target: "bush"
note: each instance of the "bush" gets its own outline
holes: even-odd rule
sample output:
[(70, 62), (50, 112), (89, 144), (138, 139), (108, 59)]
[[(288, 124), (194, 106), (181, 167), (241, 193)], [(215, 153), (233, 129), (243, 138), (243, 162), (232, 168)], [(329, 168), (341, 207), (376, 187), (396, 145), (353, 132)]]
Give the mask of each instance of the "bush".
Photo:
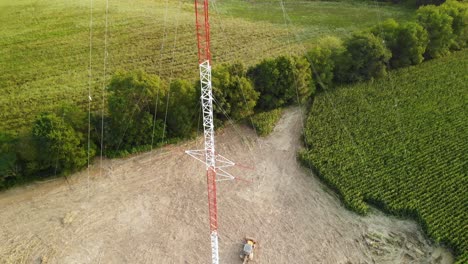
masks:
[(314, 86), (318, 89), (322, 89), (324, 90), (328, 88), (332, 85), (333, 77), (333, 72), (335, 68), (335, 61), (337, 56), (342, 52), (343, 52), (343, 48), (341, 40), (335, 37), (330, 37), (320, 40), (318, 45), (309, 51), (306, 55), (309, 62), (313, 77)]
[(33, 126), (32, 133), (32, 139), (40, 154), (36, 156), (38, 166), (37, 170), (46, 170), (51, 172), (65, 174), (76, 170), (84, 166), (87, 162), (87, 142), (82, 134), (75, 131), (71, 125), (65, 122), (63, 118), (57, 116), (56, 114), (44, 113), (37, 118)]
[(295, 97), (292, 99), (291, 103), (296, 103), (303, 104), (313, 95), (315, 91), (315, 87), (313, 81), (309, 63), (305, 57), (293, 57), (294, 66), (293, 69), (293, 78), (294, 82), (293, 87), (295, 93)]
[(279, 87), (278, 82), (280, 78), (280, 73), (276, 66), (276, 61), (273, 59), (265, 59), (260, 63), (253, 67), (248, 70), (248, 74), (249, 78), (253, 81), (255, 90), (260, 93), (260, 97), (257, 104), (257, 109), (267, 109), (265, 110), (273, 109), (280, 106), (285, 104), (285, 99), (288, 92), (282, 88), (284, 87)]
[(0, 189), (4, 187), (4, 183), (6, 179), (10, 177), (14, 177), (18, 176), (17, 158), (16, 154), (15, 145), (15, 141), (12, 136), (5, 133), (0, 132)]
[(392, 51), (391, 47), (395, 46), (398, 33), (399, 25), (394, 19), (388, 19), (383, 22), (371, 28), (370, 31), (372, 34), (382, 39), (387, 47)]
[(399, 25), (394, 19), (390, 19), (379, 25), (374, 27), (370, 30), (373, 34), (383, 39), (387, 48), (391, 51), (392, 55), (390, 59), (390, 64), (392, 68), (404, 67), (421, 63), (424, 59), (423, 55), (427, 47), (428, 39), (426, 30), (418, 24), (414, 22), (409, 22)]
[(184, 80), (174, 80), (170, 85), (169, 103), (167, 117), (167, 123), (169, 136), (181, 138), (188, 137), (192, 132), (196, 121), (197, 109), (197, 92), (194, 84)]
[(31, 134), (25, 134), (20, 136), (17, 141), (16, 145), (16, 149), (17, 161), (19, 165), (20, 171), (20, 176), (25, 177), (36, 176), (40, 171), (45, 169), (39, 161), (39, 157), (41, 154), (39, 149)]
[[(163, 122), (165, 115), (165, 99), (168, 91), (158, 76), (147, 74), (141, 71), (135, 72), (117, 73), (112, 77), (108, 89), (110, 93), (108, 97), (108, 116), (105, 120), (105, 150), (108, 155), (117, 151), (130, 150), (138, 146), (147, 145), (151, 144), (155, 138), (161, 138), (164, 126)], [(100, 119), (97, 123), (97, 130), (100, 131)]]
[(213, 96), (216, 101), (214, 105), (214, 113), (216, 118), (223, 120), (226, 118), (226, 114), (235, 120), (239, 120), (251, 115), (255, 112), (253, 110), (256, 105), (260, 93), (254, 90), (252, 82), (246, 77), (246, 69), (242, 63), (237, 62), (231, 65), (225, 64), (216, 67), (213, 71), (212, 81), (213, 87)]
[(261, 110), (269, 110), (291, 104), (299, 99), (300, 102), (304, 102), (314, 92), (310, 69), (310, 65), (304, 58), (283, 56), (273, 59), (264, 60), (259, 64), (249, 69), (248, 76), (253, 80), (255, 89), (260, 93), (260, 97), (258, 101), (257, 108)]
[(411, 65), (416, 65), (421, 63), (424, 59), (424, 54), (426, 50), (428, 43), (428, 33), (423, 27), (418, 24), (414, 22), (408, 22), (401, 25), (398, 31), (397, 40), (397, 47), (401, 48), (395, 48), (395, 54), (390, 61), (392, 66), (396, 68), (401, 67), (405, 67)]
[(273, 130), (276, 124), (280, 118), (282, 113), (282, 109), (275, 109), (267, 112), (263, 112), (256, 114), (252, 117), (252, 124), (256, 131), (259, 136), (265, 136), (271, 133)]
[(441, 11), (449, 16), (453, 19), (451, 25), (453, 32), (453, 37), (450, 48), (452, 49), (459, 50), (467, 46), (468, 36), (468, 5), (460, 3), (456, 1), (450, 0), (452, 1), (448, 1), (440, 6)]
[(362, 32), (354, 34), (344, 42), (345, 51), (337, 58), (335, 73), (335, 79), (340, 82), (354, 82), (366, 80), (373, 78), (385, 76), (387, 72), (386, 66), (391, 56), (391, 52), (385, 47), (381, 38), (377, 37), (370, 33)]
[(433, 5), (427, 5), (429, 6), (424, 6), (418, 9), (416, 13), (417, 19), (419, 24), (425, 28), (428, 33), (429, 42), (424, 56), (429, 59), (441, 57), (446, 55), (450, 53), (449, 49), (453, 42), (454, 38), (452, 27), (453, 18), (446, 14), (439, 8)]

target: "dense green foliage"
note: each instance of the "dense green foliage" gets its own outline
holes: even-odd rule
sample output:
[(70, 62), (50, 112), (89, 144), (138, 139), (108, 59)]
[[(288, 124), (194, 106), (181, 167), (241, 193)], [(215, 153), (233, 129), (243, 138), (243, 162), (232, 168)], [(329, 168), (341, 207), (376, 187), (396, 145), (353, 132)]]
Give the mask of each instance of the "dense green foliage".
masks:
[(427, 31), (420, 25), (414, 22), (409, 22), (399, 25), (395, 20), (391, 19), (384, 22), (380, 25), (373, 27), (371, 31), (374, 35), (378, 36), (385, 41), (385, 46), (391, 51), (392, 55), (390, 59), (390, 67), (395, 68), (406, 67), (412, 65), (416, 65), (422, 62), (424, 58), (423, 55), (425, 52), (428, 42)]
[(82, 168), (88, 162), (88, 154), (90, 159), (94, 157), (95, 153), (95, 143), (88, 141), (85, 135), (88, 130), (87, 121), (87, 115), (75, 106), (65, 105), (55, 112), (51, 113), (43, 113), (37, 117), (31, 129), (20, 136), (14, 136), (3, 133), (0, 133), (0, 189), (31, 180), (52, 175), (66, 175)]
[(442, 11), (442, 9), (432, 5), (427, 5), (429, 6), (424, 6), (418, 9), (416, 14), (418, 22), (427, 30), (429, 38), (429, 42), (426, 51), (425, 56), (428, 58), (436, 58), (441, 57), (447, 55), (450, 51), (449, 49), (453, 40), (453, 31), (452, 26), (453, 18), (449, 16), (449, 15)]
[(54, 174), (59, 173), (68, 173), (81, 168), (87, 163), (87, 141), (82, 133), (77, 132), (74, 128), (61, 117), (54, 114), (41, 114), (36, 121), (32, 129), (32, 139), (38, 152), (37, 159), (35, 160), (38, 171), (54, 171)]
[(343, 48), (342, 41), (335, 37), (325, 37), (327, 38), (322, 38), (316, 46), (306, 53), (306, 57), (310, 64), (310, 66), (313, 76), (313, 80), (314, 86), (318, 89), (325, 89), (332, 86), (333, 79), (334, 75), (333, 73), (335, 68), (335, 62), (338, 56), (343, 52)]
[(266, 112), (261, 112), (257, 114), (255, 114), (252, 118), (252, 124), (258, 136), (266, 136), (272, 132), (276, 124), (279, 120), (281, 116), (282, 112), (282, 111), (279, 107), (278, 109), (274, 109)]
[[(111, 80), (108, 89), (109, 93), (108, 98), (108, 114), (105, 120), (104, 143), (106, 152), (131, 151), (135, 146), (150, 145), (155, 137), (160, 139), (164, 128), (161, 122), (156, 122), (155, 127), (153, 124), (156, 114), (155, 109), (159, 112), (159, 117), (164, 118), (163, 112), (167, 92), (166, 88), (158, 76), (147, 74), (141, 71), (133, 72), (116, 73)], [(101, 126), (98, 122), (96, 129), (100, 132)], [(157, 104), (160, 108), (155, 108)]]
[(195, 125), (197, 114), (197, 103), (199, 98), (197, 95), (197, 91), (195, 85), (185, 80), (176, 80), (170, 83), (170, 92), (168, 100), (169, 103), (167, 111), (167, 125), (169, 132), (169, 136), (180, 138), (189, 137), (193, 131)]
[(454, 249), (460, 263), (468, 263), (468, 217), (468, 196), (466, 190), (468, 183), (468, 163), (466, 157), (468, 150), (468, 114), (466, 85), (468, 81), (465, 67), (468, 61), (468, 52), (462, 51), (448, 57), (424, 63), (416, 67), (401, 69), (393, 73), (392, 79), (381, 79), (324, 92), (316, 96), (308, 118), (305, 136), (308, 149), (300, 154), (302, 162), (316, 169), (320, 177), (340, 194), (346, 205), (361, 213), (368, 212), (367, 202), (373, 204), (386, 211), (397, 215), (414, 218), (420, 222), (428, 235), (436, 241), (450, 246)]
[(292, 104), (295, 102), (303, 102), (307, 100), (314, 91), (314, 88), (311, 76), (310, 65), (305, 58), (299, 57), (280, 56), (274, 59), (268, 59), (249, 69), (248, 75), (253, 81), (255, 89), (261, 94), (257, 106), (258, 109), (265, 110), (269, 110)]
[(451, 49), (455, 49), (455, 50), (463, 48), (467, 46), (468, 38), (468, 3), (461, 3), (454, 0), (450, 0), (440, 6), (441, 10), (445, 13), (452, 17), (452, 24), (451, 26), (454, 34), (453, 39), (451, 45)]
[(229, 117), (235, 120), (240, 120), (253, 114), (255, 106), (259, 97), (259, 93), (253, 88), (253, 84), (246, 76), (246, 69), (244, 65), (238, 61), (232, 64), (224, 64), (219, 66), (214, 69), (212, 75), (213, 95), (216, 100), (214, 106), (215, 117), (219, 119), (224, 120)]
[(391, 56), (390, 51), (385, 46), (382, 39), (377, 37), (372, 34), (365, 32), (360, 32), (354, 34), (344, 42), (345, 51), (337, 59), (335, 71), (335, 77), (338, 81), (343, 83), (361, 81), (385, 76), (387, 72), (387, 64)]
[(4, 133), (0, 133), (0, 189), (4, 187), (4, 183), (7, 178), (11, 178), (16, 177), (18, 173), (16, 166), (17, 159), (15, 147), (15, 141), (11, 136)]

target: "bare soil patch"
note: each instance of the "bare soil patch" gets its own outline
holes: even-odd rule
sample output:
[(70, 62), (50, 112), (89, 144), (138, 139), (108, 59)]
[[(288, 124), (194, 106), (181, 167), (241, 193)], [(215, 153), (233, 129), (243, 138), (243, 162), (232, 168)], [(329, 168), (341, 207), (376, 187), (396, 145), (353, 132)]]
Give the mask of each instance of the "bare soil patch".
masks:
[[(201, 148), (202, 140), (168, 147), (125, 159), (105, 160), (101, 168), (98, 162), (89, 170), (73, 176), (67, 181), (59, 179), (10, 190), (0, 195), (0, 263), (209, 263), (210, 255), (206, 184), (203, 165), (184, 154), (184, 150)], [(259, 242), (256, 263), (425, 263), (453, 263), (450, 252), (429, 244), (414, 221), (394, 219), (377, 212), (368, 217), (361, 217), (345, 209), (334, 194), (329, 191), (309, 172), (296, 162), (296, 152), (300, 146), (301, 116), (299, 109), (293, 108), (287, 110), (273, 133), (265, 138), (258, 138), (249, 128), (237, 127), (222, 130), (217, 136), (217, 145), (219, 153), (254, 169), (232, 168), (232, 173), (254, 182), (248, 183), (241, 181), (218, 183), (220, 234), (220, 256), (222, 263), (241, 263), (239, 256), (244, 235), (255, 237)]]

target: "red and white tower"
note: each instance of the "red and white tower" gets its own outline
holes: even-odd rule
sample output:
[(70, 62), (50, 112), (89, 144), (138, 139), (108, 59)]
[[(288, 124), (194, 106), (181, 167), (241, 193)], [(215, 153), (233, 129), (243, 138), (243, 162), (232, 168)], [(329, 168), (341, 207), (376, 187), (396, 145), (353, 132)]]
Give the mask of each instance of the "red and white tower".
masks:
[(210, 32), (208, 5), (208, 0), (195, 0), (196, 26), (196, 32), (198, 44), (198, 52), (201, 89), (201, 101), (203, 117), (204, 139), (204, 150), (190, 150), (185, 152), (206, 165), (209, 217), (212, 257), (212, 264), (219, 264), (218, 239), (218, 224), (217, 195), (216, 182), (224, 180), (231, 180), (235, 178), (223, 169), (224, 168), (235, 164), (221, 155), (216, 154), (215, 149), (213, 114), (213, 104), (211, 74)]

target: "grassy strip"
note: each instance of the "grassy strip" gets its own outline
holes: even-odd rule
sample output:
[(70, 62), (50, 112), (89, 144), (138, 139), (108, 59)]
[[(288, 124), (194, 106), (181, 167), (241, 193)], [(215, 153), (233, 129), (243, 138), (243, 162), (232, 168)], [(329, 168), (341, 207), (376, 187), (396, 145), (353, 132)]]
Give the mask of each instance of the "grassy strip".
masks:
[(460, 263), (468, 263), (468, 220), (466, 216), (468, 201), (466, 189), (468, 185), (467, 169), (468, 163), (465, 157), (468, 152), (468, 116), (466, 84), (468, 82), (464, 66), (468, 60), (468, 51), (465, 50), (444, 58), (427, 62), (415, 67), (411, 67), (392, 72), (390, 78), (352, 85), (321, 93), (315, 99), (309, 115), (305, 135), (308, 150), (299, 153), (301, 160), (316, 170), (324, 181), (339, 193), (347, 206), (360, 213), (367, 213), (369, 203), (377, 206), (385, 211), (395, 215), (416, 219), (431, 238), (454, 249)]

